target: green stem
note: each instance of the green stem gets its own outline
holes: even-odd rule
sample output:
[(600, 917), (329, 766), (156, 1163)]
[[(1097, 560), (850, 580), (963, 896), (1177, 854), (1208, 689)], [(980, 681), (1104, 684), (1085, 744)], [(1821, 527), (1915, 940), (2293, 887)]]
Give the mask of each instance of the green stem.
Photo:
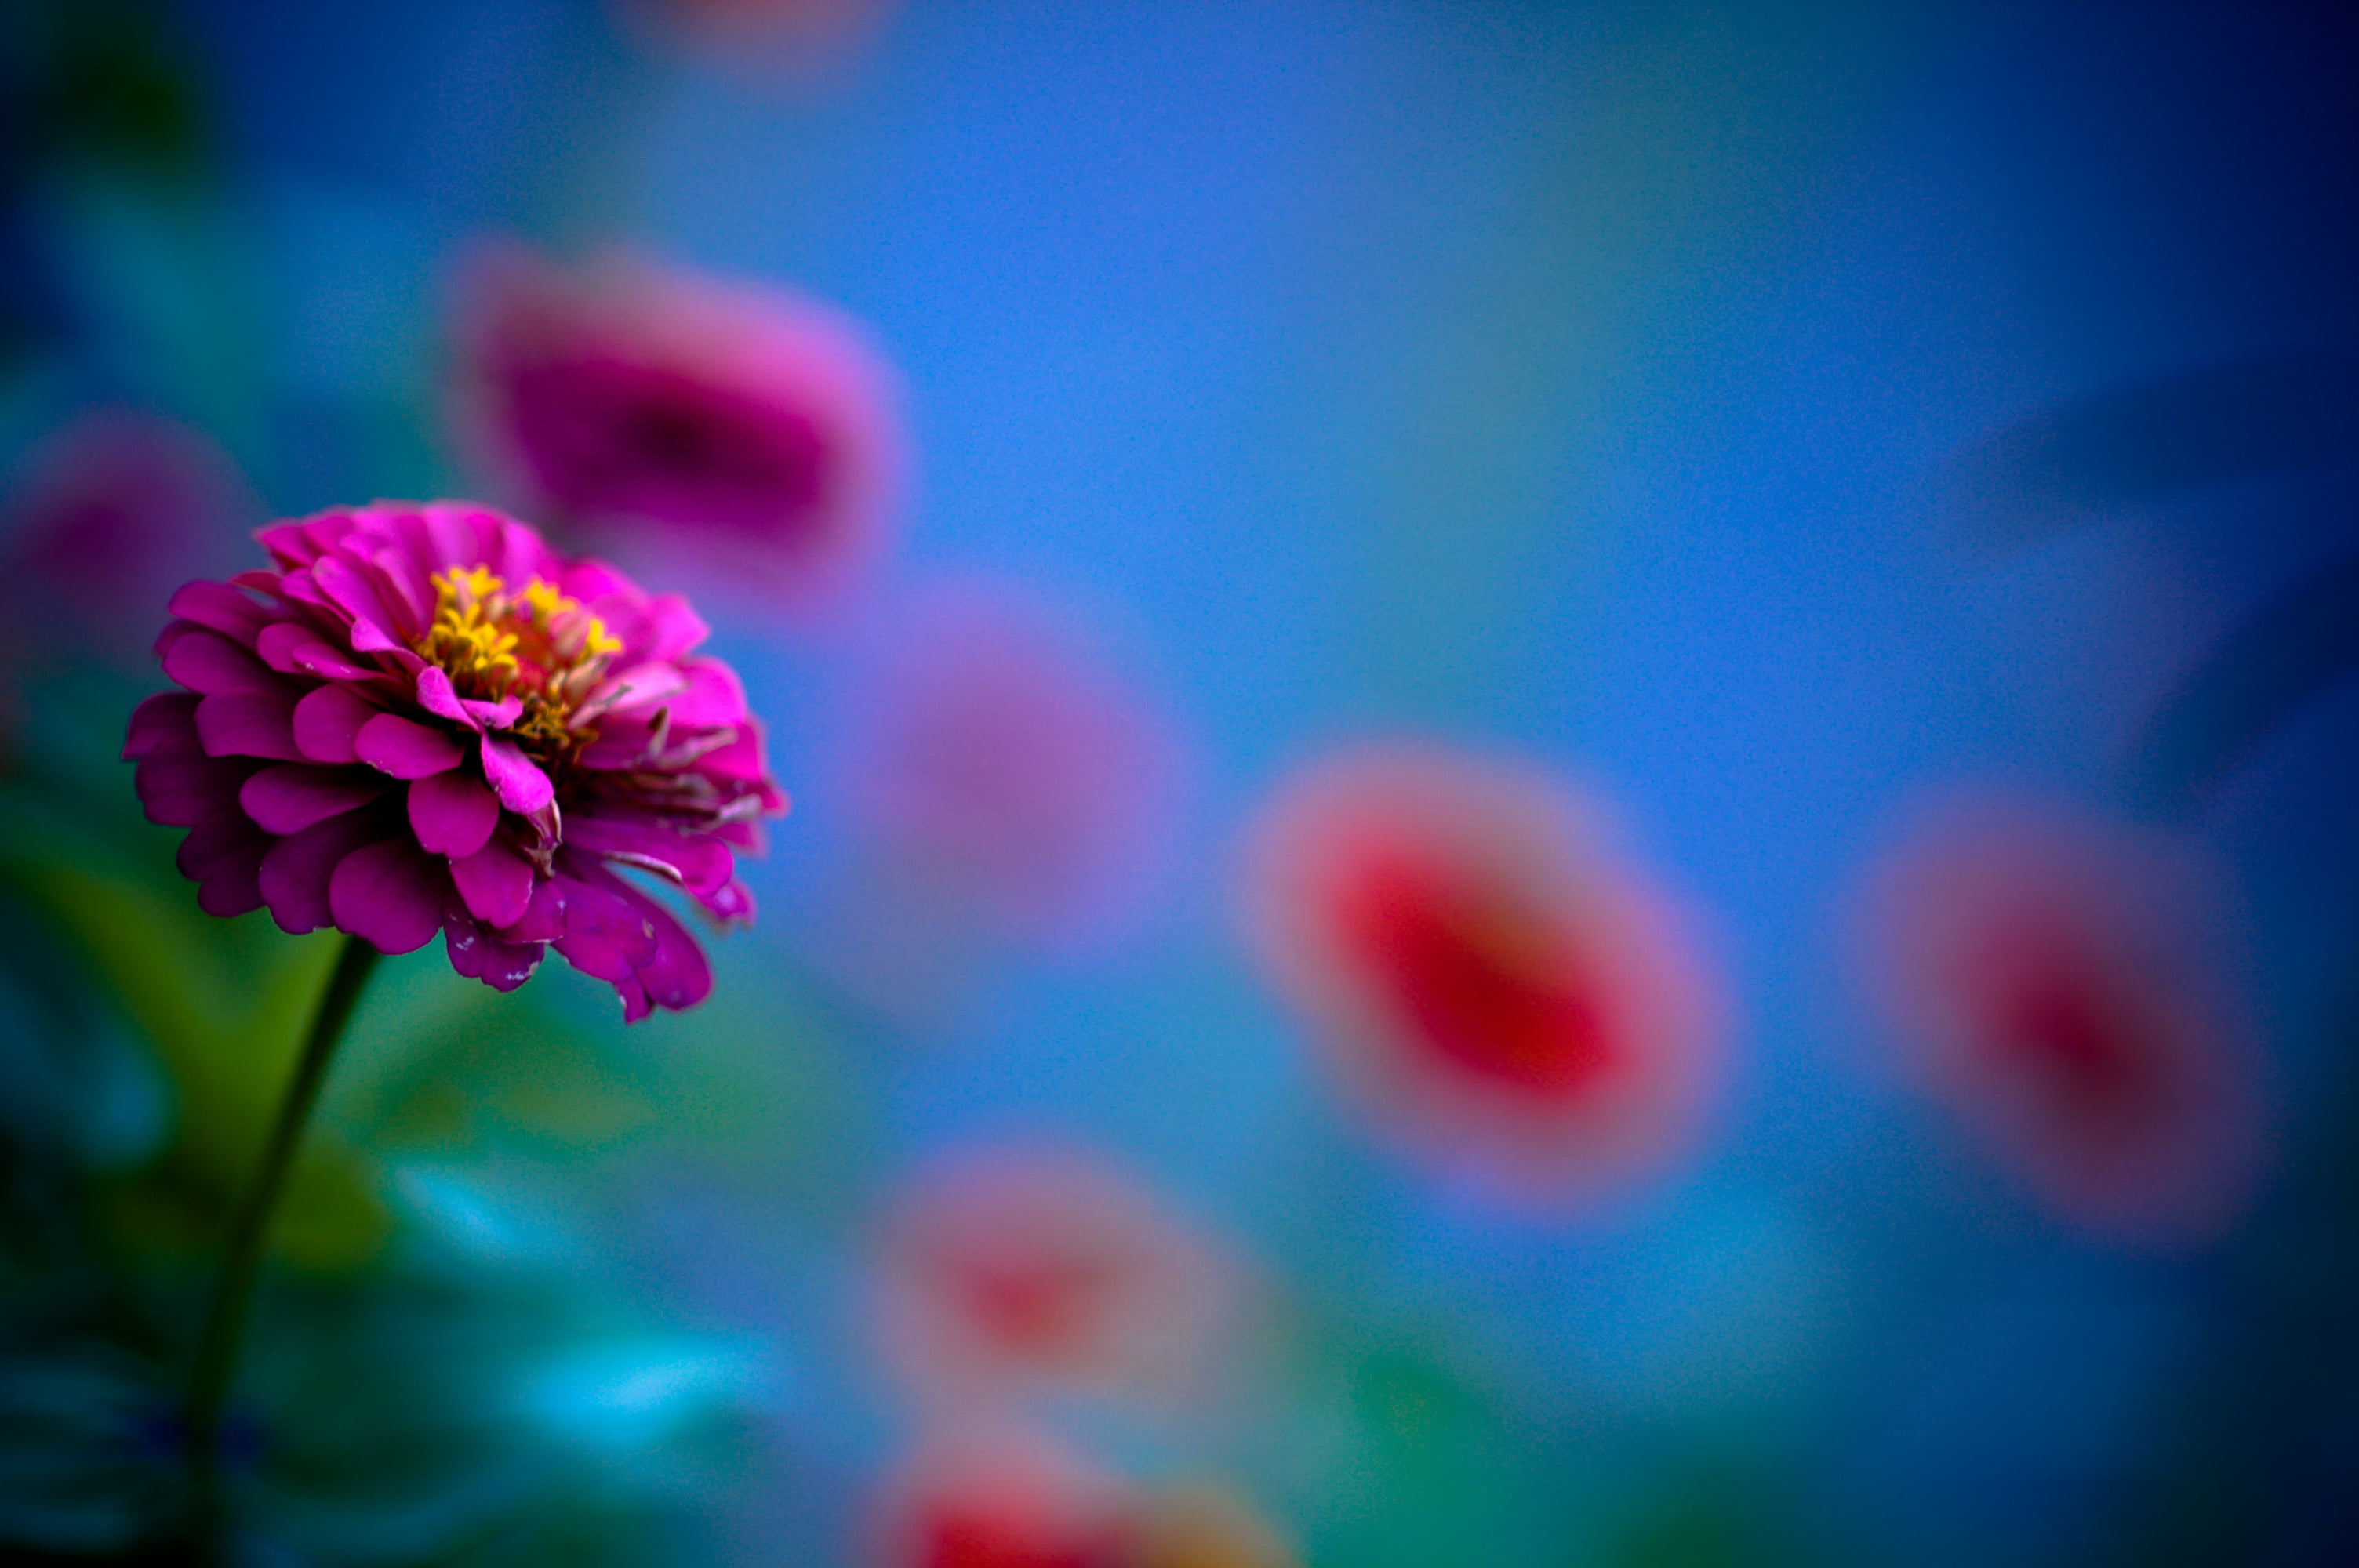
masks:
[(342, 1033), (379, 954), (372, 943), (348, 936), (321, 996), (301, 1054), (290, 1077), (255, 1178), (233, 1220), (224, 1259), (196, 1347), (184, 1411), (186, 1453), (193, 1491), (200, 1509), (212, 1509), (218, 1486), (220, 1426), (269, 1228), (293, 1164), (294, 1157)]

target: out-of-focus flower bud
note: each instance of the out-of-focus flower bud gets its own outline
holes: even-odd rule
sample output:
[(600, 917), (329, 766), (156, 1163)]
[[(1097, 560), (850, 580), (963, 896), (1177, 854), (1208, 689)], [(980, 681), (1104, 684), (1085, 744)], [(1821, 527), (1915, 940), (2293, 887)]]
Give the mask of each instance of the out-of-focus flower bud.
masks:
[(1953, 1112), (2050, 1206), (2089, 1227), (2126, 1239), (2170, 1244), (2214, 1234), (2248, 1195), (2260, 1120), (2246, 1033), (2224, 958), (2219, 893), (2199, 858), (2181, 843), (2121, 825), (2002, 799), (1957, 799), (1928, 811), (1874, 869), (1861, 909), (1859, 941), (1875, 997), (1894, 1027), (1908, 1078)]
[(1721, 1003), (1687, 920), (1665, 891), (1614, 849), (1593, 806), (1565, 787), (1526, 768), (1433, 749), (1362, 750), (1321, 762), (1285, 784), (1264, 811), (1250, 845), (1246, 893), (1250, 929), (1266, 969), (1313, 1031), (1334, 1073), (1397, 1141), (1499, 1198), (1547, 1207), (1582, 1202), (1660, 1166), (1687, 1148), (1715, 1076)]

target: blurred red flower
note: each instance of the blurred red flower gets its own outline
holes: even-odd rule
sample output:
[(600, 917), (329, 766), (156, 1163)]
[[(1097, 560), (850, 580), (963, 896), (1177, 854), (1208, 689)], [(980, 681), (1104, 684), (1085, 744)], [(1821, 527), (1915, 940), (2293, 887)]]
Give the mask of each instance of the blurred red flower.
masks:
[(1430, 748), (1357, 751), (1314, 766), (1286, 784), (1263, 811), (1247, 858), (1247, 916), (1261, 958), (1284, 994), (1311, 1025), (1334, 1071), (1397, 1140), (1495, 1196), (1550, 1206), (1591, 1198), (1671, 1159), (1688, 1144), (1712, 1082), (1722, 1006), (1686, 920), (1657, 883), (1614, 851), (1594, 808), (1565, 787), (1523, 767)]
[(1875, 997), (1909, 1052), (1905, 1065), (1919, 1087), (1952, 1109), (2049, 1206), (2088, 1227), (2131, 1240), (2201, 1240), (2230, 1218), (2249, 1190), (2257, 1146), (2259, 1102), (2223, 941), (2220, 892), (2193, 850), (2159, 834), (2012, 801), (1961, 799), (1930, 810), (1874, 870), (1862, 908), (1861, 937)]
[(906, 461), (894, 378), (866, 338), (842, 312), (779, 288), (719, 280), (615, 254), (565, 271), (517, 248), (484, 252), (463, 274), (456, 330), (459, 378), (454, 407), (460, 439), (522, 505), (562, 521), (629, 564), (697, 569), (702, 587), (754, 594), (787, 615), (808, 617), (832, 605), (856, 582), (895, 529)]
[(1231, 1260), (1115, 1171), (1069, 1152), (1007, 1147), (964, 1151), (936, 1162), (905, 1195), (884, 1233), (878, 1321), (887, 1358), (926, 1398), (956, 1404), (1033, 1386), (1184, 1401), (1203, 1395), (1241, 1326), (1239, 1279)]
[(1049, 1440), (1027, 1429), (995, 1426), (946, 1430), (931, 1434), (886, 1488), (880, 1512), (878, 1561), (888, 1568), (1128, 1568), (1137, 1552), (1141, 1522), (1139, 1495), (1126, 1483), (1087, 1467)]

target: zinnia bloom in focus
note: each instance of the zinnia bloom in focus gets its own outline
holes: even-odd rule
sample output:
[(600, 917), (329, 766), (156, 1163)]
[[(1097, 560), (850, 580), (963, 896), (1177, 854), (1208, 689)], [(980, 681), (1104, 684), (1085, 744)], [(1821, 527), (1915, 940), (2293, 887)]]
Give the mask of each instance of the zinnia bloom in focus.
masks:
[(1144, 1519), (1136, 1488), (1086, 1465), (1045, 1437), (1020, 1427), (991, 1426), (935, 1433), (887, 1487), (881, 1517), (879, 1561), (888, 1568), (1131, 1568), (1139, 1552)]
[(701, 564), (716, 588), (754, 589), (792, 614), (816, 611), (839, 598), (881, 548), (896, 521), (905, 455), (891, 374), (860, 332), (839, 312), (781, 290), (718, 281), (616, 256), (570, 273), (517, 250), (484, 254), (465, 278), (458, 328), (458, 433), (493, 472), (534, 514), (560, 518), (626, 560), (646, 557)]
[(2091, 1227), (2133, 1240), (2200, 1240), (2231, 1216), (2251, 1184), (2259, 1116), (2237, 1010), (2221, 957), (2216, 902), (2203, 872), (2182, 846), (2123, 827), (2015, 804), (1962, 801), (1934, 811), (1875, 870), (1860, 927), (1878, 1000), (1909, 1048), (1911, 1076), (1983, 1137), (2017, 1174), (2057, 1210)]
[(1684, 920), (1653, 881), (1613, 853), (1592, 807), (1545, 777), (1511, 765), (1430, 750), (1364, 751), (1319, 764), (1285, 785), (1263, 813), (1248, 856), (1248, 919), (1265, 966), (1316, 1033), (1335, 1072), (1397, 1138), (1447, 1172), (1508, 1199), (1548, 1205), (1591, 1196), (1669, 1158), (1686, 1145), (1709, 1088), (1721, 1008)]
[(151, 821), (190, 829), (178, 854), (207, 912), (231, 916), (266, 905), (290, 934), (332, 925), (390, 953), (410, 952), (442, 933), (454, 969), (506, 991), (524, 982), (549, 947), (619, 992), (627, 1018), (694, 1005), (711, 988), (701, 947), (664, 908), (614, 873), (626, 865), (677, 884), (719, 922), (751, 920), (754, 902), (734, 873), (734, 853), (761, 848), (759, 818), (786, 809), (764, 763), (762, 733), (727, 665), (693, 654), (707, 628), (680, 599), (647, 595), (606, 564), (559, 557), (527, 525), (470, 503), (340, 508), (259, 533), (275, 566), (179, 589), (156, 653), (181, 691), (147, 697), (133, 714), (124, 755), (137, 760), (136, 789)]
[(887, 1356), (923, 1393), (949, 1400), (1022, 1384), (1183, 1400), (1203, 1393), (1217, 1347), (1234, 1339), (1240, 1294), (1234, 1268), (1225, 1257), (1115, 1173), (1074, 1154), (1011, 1148), (968, 1152), (940, 1163), (907, 1195), (886, 1233), (879, 1321)]

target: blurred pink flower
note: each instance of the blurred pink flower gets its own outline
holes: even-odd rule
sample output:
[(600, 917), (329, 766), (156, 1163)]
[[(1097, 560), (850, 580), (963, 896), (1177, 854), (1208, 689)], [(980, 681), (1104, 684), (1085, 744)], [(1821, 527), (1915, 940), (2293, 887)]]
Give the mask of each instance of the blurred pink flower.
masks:
[(1398, 1141), (1498, 1197), (1548, 1207), (1591, 1198), (1671, 1159), (1688, 1145), (1712, 1083), (1722, 1007), (1685, 919), (1652, 880), (1612, 852), (1593, 808), (1563, 787), (1527, 769), (1434, 749), (1360, 750), (1316, 765), (1286, 784), (1263, 812), (1248, 850), (1247, 916), (1264, 966), (1314, 1031), (1335, 1073)]
[(1109, 1168), (1071, 1152), (1005, 1148), (967, 1152), (938, 1163), (903, 1197), (884, 1235), (877, 1323), (888, 1360), (927, 1397), (951, 1403), (1028, 1386), (1182, 1401), (1199, 1398), (1212, 1386), (1243, 1325), (1239, 1275), (1227, 1257)]
[(636, 565), (690, 563), (708, 587), (754, 594), (789, 615), (808, 616), (832, 606), (862, 575), (896, 527), (906, 460), (893, 377), (864, 336), (839, 311), (780, 289), (720, 280), (614, 255), (567, 272), (516, 248), (483, 253), (463, 276), (457, 329), (459, 375), (455, 409), (462, 439), (527, 508), (542, 510)]
[(1132, 1486), (1086, 1466), (1049, 1440), (1023, 1427), (998, 1426), (948, 1429), (933, 1433), (886, 1487), (879, 1512), (877, 1561), (886, 1568), (1130, 1568), (1140, 1545), (1140, 1498)]
[(868, 41), (897, 7), (897, 0), (614, 0), (617, 9), (627, 18), (688, 43), (743, 55), (748, 52), (760, 63), (809, 72), (842, 65)]
[(152, 633), (152, 605), (212, 564), (261, 516), (258, 502), (228, 456), (211, 438), (173, 420), (126, 409), (106, 408), (87, 412), (57, 430), (26, 455), (5, 505), (5, 554), (0, 571), (11, 620), (28, 620), (79, 642), (114, 645), (127, 654), (144, 646)]
[(923, 594), (896, 611), (894, 642), (875, 655), (843, 707), (843, 804), (857, 827), (919, 882), (1022, 939), (1051, 946), (1086, 946), (1114, 939), (1143, 914), (1165, 869), (1184, 805), (1184, 752), (1172, 725), (1141, 696), (1091, 662), (1047, 610), (1011, 593), (971, 585)]
[(408, 952), (442, 933), (454, 969), (506, 991), (523, 983), (549, 947), (619, 992), (628, 1019), (701, 1001), (712, 981), (701, 949), (669, 913), (614, 873), (617, 864), (651, 872), (683, 888), (716, 920), (750, 921), (754, 903), (734, 872), (734, 853), (760, 849), (759, 817), (785, 810), (736, 676), (722, 662), (692, 654), (706, 627), (678, 597), (650, 597), (603, 562), (560, 557), (526, 525), (473, 503), (445, 502), (333, 510), (260, 532), (274, 568), (182, 587), (156, 647), (166, 674), (185, 690), (148, 697), (133, 713), (124, 755), (137, 760), (136, 789), (151, 821), (190, 829), (178, 855), (209, 914), (236, 915), (265, 905), (289, 933), (332, 925), (388, 952)]
[(1963, 1120), (2050, 1206), (2085, 1226), (2131, 1240), (2198, 1240), (2216, 1231), (2247, 1195), (2257, 1149), (2258, 1107), (2242, 1022), (2221, 952), (2219, 897), (2190, 850), (2157, 834), (2013, 802), (1964, 799), (1930, 810), (1875, 870), (1862, 907), (1861, 934), (1875, 994), (1908, 1047), (1909, 1076)]

